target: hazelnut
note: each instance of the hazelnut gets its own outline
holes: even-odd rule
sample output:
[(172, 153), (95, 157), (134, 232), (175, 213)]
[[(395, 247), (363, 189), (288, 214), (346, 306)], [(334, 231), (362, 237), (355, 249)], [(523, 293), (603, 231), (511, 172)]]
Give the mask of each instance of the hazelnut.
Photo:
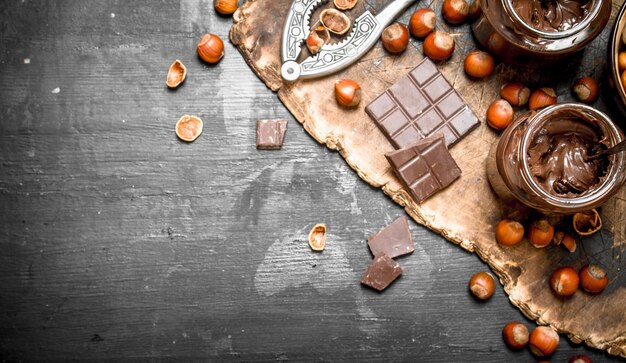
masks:
[(478, 19), (482, 13), (481, 4), (480, 5), (481, 0), (473, 0), (469, 6), (468, 17), (467, 15), (467, 20), (472, 22)]
[(493, 73), (495, 65), (494, 58), (488, 53), (483, 51), (475, 50), (467, 55), (464, 62), (464, 69), (466, 73), (470, 76), (477, 78), (484, 78), (489, 76)]
[(442, 7), (442, 14), (445, 20), (449, 23), (455, 25), (463, 23), (466, 19), (468, 15), (469, 11), (469, 6), (466, 0), (444, 0)]
[(360, 102), (361, 98), (361, 89), (358, 83), (352, 80), (345, 79), (336, 81), (335, 86), (335, 97), (337, 101), (341, 106), (348, 107), (353, 107), (357, 106)]
[(415, 11), (412, 15), (409, 22), (409, 28), (410, 32), (414, 37), (421, 38), (425, 37), (433, 31), (435, 27), (436, 21), (436, 16), (434, 11), (430, 8), (422, 8)]
[(556, 269), (552, 274), (550, 280), (550, 285), (552, 289), (557, 295), (565, 297), (566, 296), (570, 296), (574, 294), (578, 288), (579, 282), (579, 278), (578, 274), (576, 270), (568, 266), (564, 266)]
[(484, 272), (478, 272), (472, 276), (469, 282), (469, 288), (472, 293), (476, 297), (481, 300), (487, 300), (492, 297), (495, 291), (495, 281), (493, 277), (490, 273)]
[(541, 248), (545, 247), (550, 244), (554, 236), (554, 229), (552, 225), (545, 219), (540, 219), (532, 222), (530, 228), (529, 227), (528, 239), (531, 244), (532, 245), (537, 248)]
[(621, 73), (621, 77), (620, 78), (623, 89), (626, 91), (626, 70)]
[(576, 80), (573, 86), (572, 90), (576, 97), (579, 101), (587, 103), (591, 103), (597, 100), (599, 92), (598, 91), (598, 84), (593, 78), (589, 77), (583, 77)]
[(620, 72), (626, 70), (626, 51), (623, 51), (618, 54), (618, 68)]
[(442, 31), (434, 31), (427, 36), (423, 43), (423, 51), (426, 56), (433, 60), (445, 60), (449, 58), (453, 54), (455, 47), (455, 43), (453, 38), (449, 34)]
[(323, 251), (325, 246), (326, 234), (326, 224), (316, 224), (310, 231), (308, 236), (308, 240), (310, 248), (314, 251)]
[(545, 107), (551, 105), (556, 104), (557, 100), (556, 92), (551, 88), (544, 87), (536, 90), (531, 93), (529, 99), (529, 109), (533, 110)]
[(191, 142), (198, 138), (202, 132), (203, 127), (203, 123), (201, 119), (195, 116), (188, 115), (184, 115), (177, 121), (175, 129), (177, 136), (182, 140), (187, 142)]
[(234, 13), (237, 9), (238, 7), (238, 0), (214, 0), (214, 7), (217, 12), (224, 15), (230, 15)]
[(593, 264), (589, 264), (582, 267), (579, 272), (580, 284), (582, 288), (586, 291), (590, 293), (599, 293), (603, 291), (608, 284), (608, 276), (603, 268), (597, 265)]
[(507, 346), (512, 349), (519, 349), (523, 348), (528, 344), (529, 338), (529, 332), (526, 326), (519, 322), (510, 322), (503, 328), (502, 332), (503, 338)]
[(187, 70), (183, 63), (180, 60), (176, 59), (169, 68), (166, 81), (166, 85), (170, 88), (176, 88), (185, 80), (186, 76)]
[(530, 94), (530, 89), (521, 83), (517, 82), (510, 82), (503, 85), (500, 90), (500, 96), (504, 99), (508, 101), (512, 106), (521, 106), (525, 105), (528, 101)]
[(582, 355), (576, 355), (571, 357), (568, 361), (568, 363), (592, 363), (591, 359), (590, 358), (586, 356), (581, 354)]
[(334, 4), (337, 9), (342, 10), (348, 10), (354, 8), (357, 2), (357, 0), (333, 0)]
[(513, 109), (507, 100), (499, 99), (491, 103), (487, 110), (486, 118), (489, 125), (493, 128), (497, 130), (503, 130), (512, 123), (514, 115)]
[(497, 32), (492, 32), (489, 36), (487, 40), (487, 50), (496, 55), (501, 57), (507, 51), (508, 45), (507, 41)]
[(340, 35), (345, 34), (350, 28), (350, 20), (347, 15), (340, 11), (332, 8), (329, 8), (322, 11), (320, 15), (320, 21), (324, 27), (325, 27), (332, 33)]
[(495, 237), (497, 242), (502, 245), (506, 246), (510, 246), (515, 245), (520, 242), (523, 238), (524, 234), (524, 227), (518, 222), (513, 220), (503, 219), (496, 225), (495, 232)]
[(224, 55), (224, 45), (220, 37), (214, 34), (204, 34), (197, 45), (197, 52), (200, 58), (204, 61), (208, 63), (216, 63), (220, 61)]
[(383, 46), (388, 52), (393, 53), (399, 53), (403, 52), (406, 48), (408, 44), (409, 40), (409, 32), (405, 25), (398, 23), (394, 23), (384, 29), (381, 37)]
[(315, 54), (319, 52), (323, 45), (329, 42), (331, 38), (328, 29), (321, 25), (318, 25), (311, 30), (306, 40), (306, 44), (307, 48), (311, 54)]
[(551, 327), (545, 326), (537, 326), (531, 333), (529, 339), (529, 343), (530, 349), (533, 354), (538, 357), (542, 357), (549, 356), (555, 351), (558, 346), (559, 342), (559, 337), (557, 333)]

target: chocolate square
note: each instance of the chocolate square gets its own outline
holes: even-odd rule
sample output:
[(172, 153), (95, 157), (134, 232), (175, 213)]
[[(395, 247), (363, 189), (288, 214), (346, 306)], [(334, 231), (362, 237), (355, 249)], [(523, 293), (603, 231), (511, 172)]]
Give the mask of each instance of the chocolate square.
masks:
[(361, 283), (365, 285), (373, 288), (379, 291), (383, 290), (402, 274), (403, 270), (401, 266), (395, 260), (383, 253), (374, 258), (361, 278)]
[(414, 245), (406, 216), (402, 216), (397, 219), (374, 235), (370, 236), (368, 239), (368, 245), (373, 255), (377, 256), (384, 253), (385, 254), (392, 258), (411, 253), (414, 251)]
[(428, 58), (424, 58), (416, 67), (368, 105), (365, 110), (397, 150), (438, 132), (444, 133), (446, 146), (450, 147), (479, 124), (479, 120), (437, 68)]
[(257, 120), (256, 141), (257, 149), (264, 149), (268, 150), (275, 149), (281, 149), (286, 131), (288, 121), (284, 119), (271, 119), (269, 120)]
[(445, 144), (444, 136), (441, 132), (437, 134), (417, 142), (403, 149), (395, 151), (385, 155), (398, 177), (409, 192), (419, 204), (440, 190), (444, 189), (460, 176), (461, 171), (449, 152)]

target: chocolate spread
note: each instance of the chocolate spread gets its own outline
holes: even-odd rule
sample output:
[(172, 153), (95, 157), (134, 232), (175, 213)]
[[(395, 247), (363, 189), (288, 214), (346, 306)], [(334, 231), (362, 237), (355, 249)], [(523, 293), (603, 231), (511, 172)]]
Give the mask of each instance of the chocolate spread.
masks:
[(587, 13), (592, 2), (591, 0), (511, 0), (514, 8), (520, 17), (527, 23), (536, 29), (543, 31), (552, 32), (567, 31), (583, 20)]
[(589, 152), (592, 148), (600, 143), (601, 137), (593, 126), (583, 121), (569, 117), (551, 121), (538, 131), (534, 137), (527, 151), (528, 163), (532, 174), (543, 189), (553, 195), (564, 197), (569, 197), (582, 194), (598, 185), (602, 178), (606, 173), (606, 165), (602, 165), (601, 160), (587, 160)]

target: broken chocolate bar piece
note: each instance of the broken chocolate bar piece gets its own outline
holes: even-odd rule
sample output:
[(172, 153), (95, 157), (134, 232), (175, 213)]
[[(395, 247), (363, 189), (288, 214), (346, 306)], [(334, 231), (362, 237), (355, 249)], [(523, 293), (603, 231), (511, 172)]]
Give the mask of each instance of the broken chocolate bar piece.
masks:
[(383, 290), (402, 274), (403, 270), (401, 266), (395, 260), (383, 253), (375, 257), (368, 267), (361, 279), (361, 283), (365, 285), (373, 288), (379, 291)]
[(445, 143), (448, 147), (455, 143), (479, 124), (479, 120), (454, 89), (439, 71), (430, 59), (424, 58), (415, 68), (370, 103), (365, 109), (370, 116), (396, 149), (400, 149), (437, 132), (443, 132), (445, 139)]
[(409, 225), (406, 216), (398, 218), (390, 224), (374, 235), (368, 238), (368, 244), (371, 251), (374, 256), (379, 256), (382, 252), (392, 258), (411, 253), (414, 251), (414, 243), (409, 229)]
[(403, 149), (392, 152), (385, 155), (398, 177), (414, 198), (416, 202), (420, 203), (437, 192), (443, 189), (449, 185), (460, 176), (461, 171), (449, 152), (445, 145), (443, 135), (437, 134), (417, 142)]
[(275, 149), (279, 149), (282, 147), (287, 125), (287, 120), (283, 119), (272, 119), (268, 120), (257, 120), (256, 141), (257, 149), (264, 149), (268, 150)]

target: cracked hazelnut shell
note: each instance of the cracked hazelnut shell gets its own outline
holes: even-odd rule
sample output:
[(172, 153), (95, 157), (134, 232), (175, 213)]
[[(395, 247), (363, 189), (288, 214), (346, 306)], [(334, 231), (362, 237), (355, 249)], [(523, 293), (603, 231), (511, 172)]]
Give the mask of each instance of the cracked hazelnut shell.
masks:
[(342, 10), (348, 10), (354, 8), (357, 3), (357, 0), (333, 0), (334, 4), (337, 9)]
[(307, 48), (311, 54), (315, 54), (319, 52), (323, 45), (329, 42), (331, 38), (328, 29), (322, 25), (318, 25), (312, 29), (308, 36), (306, 40), (306, 44)]
[(195, 116), (189, 115), (184, 115), (176, 122), (176, 135), (182, 140), (188, 142), (192, 142), (199, 137), (202, 132), (203, 128), (203, 123), (201, 119)]
[(308, 242), (311, 249), (315, 251), (323, 251), (325, 246), (326, 236), (326, 224), (316, 224), (310, 231), (308, 237)]
[(342, 12), (336, 9), (329, 8), (322, 11), (320, 15), (320, 21), (324, 27), (325, 27), (332, 33), (340, 35), (345, 34), (350, 28), (351, 23), (349, 18)]
[(187, 70), (183, 63), (180, 60), (176, 59), (169, 68), (166, 81), (166, 84), (168, 87), (173, 89), (176, 88), (185, 80), (186, 76)]

